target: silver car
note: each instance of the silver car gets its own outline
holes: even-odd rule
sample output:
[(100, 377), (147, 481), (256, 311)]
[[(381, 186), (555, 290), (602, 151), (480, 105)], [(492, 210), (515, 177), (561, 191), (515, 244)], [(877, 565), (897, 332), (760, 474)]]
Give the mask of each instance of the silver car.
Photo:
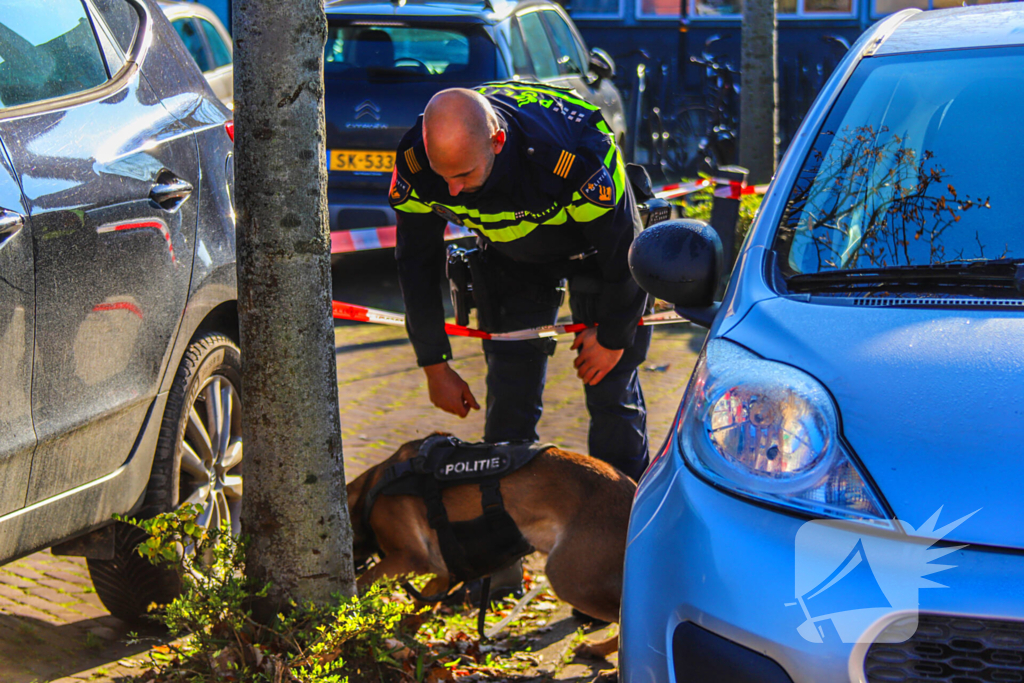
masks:
[(201, 4), (189, 2), (161, 2), (160, 7), (168, 18), (199, 67), (211, 88), (224, 105), (233, 109), (233, 48), (230, 36), (213, 11)]

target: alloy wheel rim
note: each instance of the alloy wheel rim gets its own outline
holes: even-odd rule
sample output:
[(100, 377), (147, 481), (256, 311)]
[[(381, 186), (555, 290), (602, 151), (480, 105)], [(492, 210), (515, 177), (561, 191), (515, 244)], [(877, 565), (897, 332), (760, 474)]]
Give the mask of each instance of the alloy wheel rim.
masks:
[(240, 535), (240, 518), (243, 484), (242, 471), (241, 406), (238, 393), (232, 382), (226, 376), (214, 374), (205, 381), (189, 409), (185, 431), (181, 445), (179, 500), (183, 504), (201, 505), (202, 511), (196, 518), (196, 523), (210, 531), (228, 522), (233, 535)]

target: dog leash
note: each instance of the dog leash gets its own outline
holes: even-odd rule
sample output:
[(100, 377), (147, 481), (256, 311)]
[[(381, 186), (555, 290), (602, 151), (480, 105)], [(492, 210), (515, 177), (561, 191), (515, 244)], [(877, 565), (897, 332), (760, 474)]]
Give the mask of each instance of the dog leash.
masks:
[[(485, 631), (485, 617), (490, 604), (490, 596), (491, 576), (489, 575), (482, 579), (480, 598), (478, 610), (477, 622), (479, 637), (481, 641), (487, 638)], [(460, 582), (456, 584), (446, 592), (442, 592), (429, 596), (425, 596), (406, 580), (400, 585), (415, 600), (425, 603), (435, 603), (443, 601), (451, 597), (465, 582)]]
[[(489, 333), (469, 327), (446, 323), (445, 330), (448, 335), (494, 340), (516, 341), (552, 337), (579, 332), (592, 326), (582, 323), (548, 325), (509, 332)], [(361, 306), (333, 300), (332, 305), (333, 318), (338, 319), (401, 327), (405, 327), (405, 316), (399, 313)], [(637, 326), (647, 326), (691, 322), (674, 311), (664, 311), (643, 316)]]

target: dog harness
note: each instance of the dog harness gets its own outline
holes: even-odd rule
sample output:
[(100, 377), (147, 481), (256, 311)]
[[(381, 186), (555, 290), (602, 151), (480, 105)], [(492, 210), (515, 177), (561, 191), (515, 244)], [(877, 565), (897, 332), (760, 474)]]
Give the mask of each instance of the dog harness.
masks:
[[(374, 503), (379, 495), (411, 495), (421, 497), (426, 505), (429, 525), (437, 533), (441, 553), (452, 579), (451, 586), (460, 581), (471, 581), (504, 568), (534, 550), (506, 510), (500, 491), (501, 478), (527, 465), (534, 457), (554, 446), (529, 443), (465, 443), (452, 436), (432, 435), (424, 440), (416, 456), (408, 460), (391, 465), (369, 492), (363, 510), (363, 521), (367, 529)], [(471, 483), (479, 484), (483, 515), (469, 521), (453, 522), (449, 520), (442, 498), (444, 488)]]

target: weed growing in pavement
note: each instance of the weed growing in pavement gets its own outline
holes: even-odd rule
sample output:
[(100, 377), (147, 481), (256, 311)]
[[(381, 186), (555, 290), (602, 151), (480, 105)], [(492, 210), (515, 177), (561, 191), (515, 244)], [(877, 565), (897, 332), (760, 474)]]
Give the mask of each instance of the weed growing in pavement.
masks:
[[(159, 606), (153, 612), (179, 640), (152, 648), (152, 668), (135, 680), (157, 683), (232, 681), (239, 683), (360, 683), (373, 680), (382, 683), (436, 683), (474, 675), (478, 681), (497, 680), (513, 681), (538, 661), (527, 653), (535, 640), (526, 634), (505, 632), (495, 643), (480, 643), (476, 637), (476, 610), (468, 606), (417, 610), (396, 580), (382, 580), (367, 589), (361, 596), (346, 599), (338, 595), (330, 606), (294, 605), (268, 626), (253, 621), (248, 606), (253, 599), (265, 595), (267, 587), (254, 584), (244, 576), (244, 540), (233, 539), (228, 529), (207, 530), (195, 523), (199, 506), (186, 506), (146, 521), (126, 520), (147, 532), (149, 538), (138, 546), (138, 552), (155, 564), (174, 567), (182, 579), (182, 594), (169, 605)], [(529, 629), (543, 626), (555, 599), (548, 589), (523, 616)], [(512, 601), (500, 602), (486, 617), (491, 627), (510, 612)], [(430, 577), (414, 577), (412, 582), (421, 588)], [(511, 631), (522, 631), (522, 623)]]

